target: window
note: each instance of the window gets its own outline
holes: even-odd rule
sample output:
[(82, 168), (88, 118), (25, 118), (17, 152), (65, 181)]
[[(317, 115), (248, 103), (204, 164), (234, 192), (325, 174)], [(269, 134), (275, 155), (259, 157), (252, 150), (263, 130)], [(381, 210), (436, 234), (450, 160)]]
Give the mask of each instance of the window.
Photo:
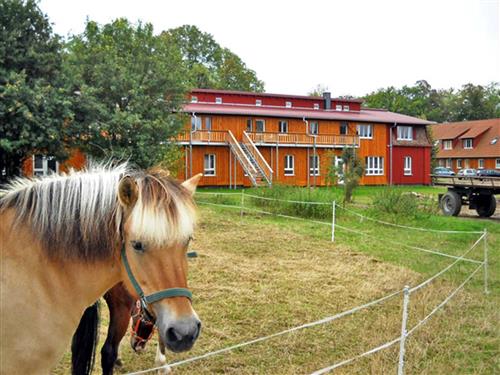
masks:
[(456, 162), (457, 169), (461, 169), (462, 167), (462, 159), (457, 159)]
[(342, 111), (342, 105), (337, 104), (336, 107), (336, 111)]
[(346, 121), (342, 121), (340, 124), (340, 135), (345, 135), (347, 134), (348, 124)]
[(500, 158), (497, 158), (495, 162), (496, 164), (495, 168), (498, 169), (500, 169)]
[(315, 110), (319, 110), (319, 104), (317, 103), (315, 103), (313, 107)]
[(253, 130), (253, 123), (252, 119), (247, 119), (247, 124), (246, 131), (248, 132), (252, 132)]
[(59, 164), (53, 156), (35, 155), (33, 157), (33, 174), (36, 176), (44, 176), (53, 173), (57, 173), (58, 171)]
[(287, 176), (293, 176), (294, 174), (294, 156), (292, 155), (285, 155), (284, 171), (284, 175)]
[(445, 165), (447, 168), (451, 168), (452, 166), (452, 161), (449, 157), (447, 160), (446, 158), (446, 162)]
[(204, 175), (207, 176), (215, 176), (216, 160), (215, 154), (205, 154), (204, 157)]
[(287, 108), (291, 108), (292, 106), (292, 102), (290, 101), (286, 101), (285, 103), (285, 107)]
[(452, 140), (443, 140), (443, 149), (446, 150), (451, 150), (452, 148)]
[(478, 167), (479, 169), (483, 169), (484, 167), (484, 159), (478, 159)]
[(212, 129), (212, 118), (210, 117), (206, 117), (205, 120), (205, 129), (209, 131)]
[(467, 168), (471, 167), (470, 166), (469, 159), (465, 159), (464, 163), (464, 167)]
[(312, 135), (317, 135), (319, 132), (319, 126), (318, 122), (310, 122), (309, 125), (309, 133)]
[(256, 132), (264, 132), (265, 130), (265, 120), (261, 119), (259, 119), (255, 121)]
[(309, 172), (311, 176), (319, 176), (319, 155), (313, 155), (309, 157)]
[(412, 175), (412, 158), (408, 156), (407, 155), (404, 159), (404, 175)]
[(288, 122), (286, 121), (279, 121), (279, 132), (282, 133), (288, 133)]
[(384, 158), (382, 157), (373, 157), (369, 156), (371, 157), (366, 157), (365, 161), (366, 165), (366, 174), (367, 176), (374, 175), (383, 175), (384, 173)]
[(372, 137), (372, 126), (369, 124), (358, 124), (357, 127), (357, 132), (360, 138), (369, 139), (373, 138)]
[(400, 140), (413, 140), (413, 130), (411, 126), (397, 126), (397, 139)]
[(191, 102), (193, 103), (197, 103), (198, 102), (198, 98), (196, 96), (192, 96), (191, 98)]
[(439, 159), (439, 166), (444, 167), (445, 165), (445, 160), (443, 159)]
[(191, 116), (191, 130), (193, 131), (197, 130), (201, 130), (202, 126), (202, 119), (199, 117), (195, 116)]
[(343, 111), (349, 111), (350, 110), (349, 105), (344, 105), (343, 107)]
[(463, 148), (466, 149), (472, 149), (473, 147), (473, 140), (470, 138), (466, 139), (464, 139), (463, 142)]
[(256, 99), (256, 106), (261, 106), (262, 104), (262, 100), (258, 99)]
[(215, 102), (217, 104), (222, 104), (222, 98), (220, 97), (216, 97)]

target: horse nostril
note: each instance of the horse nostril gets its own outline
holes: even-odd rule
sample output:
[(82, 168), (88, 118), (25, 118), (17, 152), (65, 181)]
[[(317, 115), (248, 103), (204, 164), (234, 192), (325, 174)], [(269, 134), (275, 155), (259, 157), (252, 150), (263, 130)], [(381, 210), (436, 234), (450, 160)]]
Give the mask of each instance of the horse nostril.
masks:
[(197, 339), (201, 332), (201, 323), (199, 320), (196, 325), (197, 329), (194, 335), (194, 339)]
[(173, 342), (180, 341), (182, 338), (175, 330), (173, 327), (171, 327), (167, 329), (167, 337), (168, 341)]

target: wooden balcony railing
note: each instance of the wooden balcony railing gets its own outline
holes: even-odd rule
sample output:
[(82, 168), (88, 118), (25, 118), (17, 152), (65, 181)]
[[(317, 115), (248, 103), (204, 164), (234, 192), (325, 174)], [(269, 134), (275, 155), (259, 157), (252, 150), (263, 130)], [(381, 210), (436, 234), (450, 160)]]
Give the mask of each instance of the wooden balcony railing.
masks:
[(312, 144), (321, 145), (346, 146), (359, 146), (359, 137), (356, 135), (310, 135), (302, 133), (279, 133), (263, 132), (261, 133), (247, 133), (250, 139), (257, 145), (264, 144), (285, 144), (308, 145), (314, 145)]
[[(204, 142), (209, 143), (213, 142), (218, 143), (223, 143), (227, 142), (226, 135), (227, 137), (227, 131), (219, 131), (197, 130), (191, 133), (191, 140), (194, 142)], [(177, 136), (177, 141), (184, 142), (190, 142), (190, 131), (182, 133)]]

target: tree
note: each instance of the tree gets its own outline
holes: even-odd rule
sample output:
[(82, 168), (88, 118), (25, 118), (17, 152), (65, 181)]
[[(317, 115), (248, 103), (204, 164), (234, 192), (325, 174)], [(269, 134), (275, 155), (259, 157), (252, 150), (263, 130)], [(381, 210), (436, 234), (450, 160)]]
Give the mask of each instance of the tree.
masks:
[(311, 96), (322, 96), (324, 92), (329, 92), (329, 89), (327, 85), (319, 84), (318, 84), (306, 95)]
[(161, 34), (166, 44), (173, 43), (181, 50), (183, 60), (187, 67), (188, 71), (188, 83), (191, 88), (204, 88), (237, 90), (262, 92), (264, 88), (264, 83), (258, 79), (255, 72), (247, 67), (245, 63), (235, 54), (228, 49), (220, 46), (214, 39), (212, 35), (201, 31), (195, 26), (189, 25), (185, 25), (180, 27), (171, 29)]
[(63, 124), (70, 116), (70, 103), (67, 99), (60, 73), (61, 69), (61, 44), (58, 36), (53, 33), (47, 16), (42, 13), (35, 1), (7, 0), (0, 0), (0, 180), (19, 174), (23, 160), (33, 152), (41, 152), (56, 155), (60, 159), (65, 157)]
[(159, 37), (153, 35), (153, 28), (151, 24), (142, 24), (132, 25), (125, 19), (118, 19), (111, 23), (101, 26), (94, 22), (88, 21), (84, 32), (71, 38), (68, 43), (64, 62), (65, 74), (70, 77), (74, 116), (70, 126), (73, 142), (95, 158), (129, 159), (140, 167), (146, 168), (161, 162), (169, 152), (168, 141), (182, 129), (183, 119), (178, 113), (185, 98), (186, 88), (183, 77), (187, 74), (182, 63), (180, 51), (174, 45), (166, 43)]
[(339, 180), (343, 181), (344, 189), (344, 202), (350, 203), (352, 200), (353, 191), (359, 184), (359, 182), (364, 172), (364, 166), (362, 161), (356, 153), (356, 149), (348, 147), (345, 147), (342, 152), (340, 157), (341, 161), (338, 166), (335, 166), (333, 162), (334, 154), (331, 154), (332, 161), (329, 165), (327, 176), (328, 180), (333, 184), (337, 184)]

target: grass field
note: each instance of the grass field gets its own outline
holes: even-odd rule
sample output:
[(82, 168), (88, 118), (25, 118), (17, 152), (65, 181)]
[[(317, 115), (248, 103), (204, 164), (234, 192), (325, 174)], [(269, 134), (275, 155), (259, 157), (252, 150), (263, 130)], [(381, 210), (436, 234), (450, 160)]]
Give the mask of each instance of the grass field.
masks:
[[(330, 226), (247, 212), (240, 218), (240, 210), (200, 204), (200, 221), (192, 247), (200, 256), (190, 260), (190, 287), (195, 295), (194, 306), (203, 321), (203, 332), (194, 349), (188, 353), (167, 355), (172, 362), (280, 331), (332, 315), (401, 289), (405, 285), (414, 286), (450, 264), (454, 260), (412, 250), (398, 244), (412, 245), (456, 255), (463, 254), (479, 235), (469, 234), (442, 234), (404, 230), (365, 220), (337, 208), (337, 224), (366, 233), (360, 235), (337, 229), (335, 243), (330, 242)], [(500, 342), (500, 275), (500, 221), (444, 217), (429, 211), (407, 216), (376, 213), (370, 206), (372, 196), (378, 188), (360, 188), (355, 193), (356, 204), (347, 208), (387, 221), (435, 229), (488, 230), (490, 295), (484, 295), (482, 270), (441, 310), (407, 340), (406, 359), (406, 374), (492, 374), (500, 372), (499, 352)], [(386, 302), (331, 323), (306, 329), (218, 356), (174, 368), (174, 373), (302, 374), (310, 372), (354, 356), (399, 336), (401, 327), (401, 294)], [(444, 275), (411, 296), (409, 327), (413, 326), (454, 290), (477, 265), (460, 263)], [(336, 370), (340, 374), (392, 373), (396, 371), (399, 346), (395, 346)], [(156, 338), (151, 341), (146, 352), (139, 356), (131, 351), (127, 338), (122, 342), (121, 354), (124, 364), (116, 373), (122, 373), (154, 367)], [(332, 207), (310, 211), (305, 207), (275, 206), (245, 196), (245, 205), (274, 212), (281, 209), (328, 222)], [(286, 195), (276, 190), (250, 193), (277, 195), (288, 199), (307, 198), (329, 202), (340, 197), (339, 190), (319, 189), (311, 193), (304, 191)], [(240, 196), (203, 196), (198, 200), (227, 204), (240, 204)], [(425, 195), (434, 196), (442, 190), (425, 187), (407, 189)], [(54, 372), (60, 374), (68, 373), (69, 359), (68, 353)], [(107, 308), (102, 305), (103, 321), (100, 341), (102, 345), (106, 332)], [(468, 256), (482, 261), (483, 248), (481, 244)], [(99, 356), (95, 373), (100, 374)]]

